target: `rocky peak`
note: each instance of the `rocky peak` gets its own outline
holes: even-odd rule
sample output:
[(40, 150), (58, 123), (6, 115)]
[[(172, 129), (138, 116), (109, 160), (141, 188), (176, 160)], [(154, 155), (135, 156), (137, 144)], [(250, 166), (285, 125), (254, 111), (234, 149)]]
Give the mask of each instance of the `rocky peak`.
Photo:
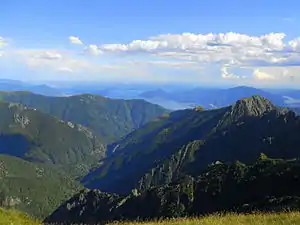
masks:
[(281, 114), (281, 110), (274, 105), (271, 101), (265, 98), (258, 95), (254, 95), (254, 96), (248, 98), (244, 98), (239, 100), (231, 106), (230, 107), (229, 106), (227, 111), (219, 122), (217, 126), (218, 128), (223, 127), (234, 122), (236, 122), (243, 117), (252, 116), (261, 116), (265, 114), (266, 113), (276, 110)]
[(265, 98), (258, 95), (254, 95), (254, 96), (248, 98), (244, 98), (239, 100), (234, 104), (231, 107), (231, 115), (236, 115), (237, 117), (244, 116), (258, 116), (262, 115), (267, 112), (269, 112), (276, 109), (277, 107), (269, 100)]

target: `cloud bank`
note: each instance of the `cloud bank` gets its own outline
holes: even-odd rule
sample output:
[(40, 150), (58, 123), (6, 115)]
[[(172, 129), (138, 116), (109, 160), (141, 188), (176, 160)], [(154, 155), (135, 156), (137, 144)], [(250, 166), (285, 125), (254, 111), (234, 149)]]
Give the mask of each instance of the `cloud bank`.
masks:
[[(300, 84), (300, 37), (290, 40), (285, 33), (271, 33), (258, 36), (230, 32), (226, 33), (219, 33), (197, 34), (192, 33), (172, 34), (163, 34), (150, 37), (144, 40), (133, 40), (128, 43), (86, 43), (76, 36), (72, 36), (68, 38), (71, 44), (83, 46), (79, 49), (41, 49), (37, 50), (31, 49), (17, 49), (1, 51), (1, 55), (19, 55), (29, 68), (46, 69), (69, 74), (80, 73), (97, 74), (97, 79), (107, 78), (111, 74), (101, 74), (104, 70), (124, 80), (137, 80), (137, 75), (141, 80), (154, 81), (162, 79), (172, 82), (177, 80), (191, 82), (211, 82), (215, 80), (227, 82), (243, 82), (249, 84), (261, 83), (280, 84), (284, 83), (289, 84)], [(2, 48), (8, 44), (0, 36), (0, 47)]]

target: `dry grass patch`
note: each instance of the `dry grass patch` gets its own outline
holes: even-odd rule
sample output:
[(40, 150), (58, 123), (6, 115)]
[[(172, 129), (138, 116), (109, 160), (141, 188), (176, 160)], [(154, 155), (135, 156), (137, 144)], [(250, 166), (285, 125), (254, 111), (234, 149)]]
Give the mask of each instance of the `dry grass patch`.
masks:
[(10, 210), (0, 209), (0, 224), (3, 225), (40, 225), (40, 223), (32, 219), (27, 215), (16, 211), (14, 210)]
[(149, 222), (121, 222), (111, 223), (111, 225), (300, 225), (300, 212), (291, 212), (289, 213), (272, 213), (268, 214), (258, 213), (245, 215), (237, 214), (217, 215), (213, 215), (201, 218), (186, 218), (165, 220), (161, 220)]

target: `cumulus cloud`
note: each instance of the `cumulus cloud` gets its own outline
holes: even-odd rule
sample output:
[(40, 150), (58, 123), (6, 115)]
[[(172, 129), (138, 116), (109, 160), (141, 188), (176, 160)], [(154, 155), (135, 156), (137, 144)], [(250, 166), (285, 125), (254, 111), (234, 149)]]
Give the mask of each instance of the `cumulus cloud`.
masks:
[(259, 82), (264, 80), (275, 81), (281, 78), (288, 76), (276, 73), (269, 73), (256, 68), (270, 67), (268, 68), (287, 68), (289, 78), (294, 77), (295, 69), (291, 73), (291, 67), (296, 67), (300, 66), (300, 37), (289, 41), (285, 41), (286, 33), (271, 33), (258, 36), (254, 36), (231, 32), (226, 33), (220, 33), (196, 34), (192, 33), (172, 34), (166, 34), (150, 37), (144, 40), (134, 40), (128, 43), (114, 43), (110, 44), (94, 45), (90, 52), (96, 52), (101, 51), (101, 53), (114, 53), (125, 54), (128, 56), (133, 56), (137, 54), (144, 54), (153, 57), (183, 61), (184, 62), (194, 62), (202, 66), (211, 64), (215, 65), (221, 69), (220, 74), (223, 79), (233, 79), (246, 78), (243, 73), (234, 73), (228, 71), (231, 66), (243, 68), (248, 68), (254, 71), (252, 77)]
[(283, 49), (285, 45), (283, 42), (285, 35), (284, 33), (272, 33), (256, 37), (257, 36), (250, 36), (243, 34), (230, 32), (226, 33), (215, 34), (211, 33), (207, 34), (195, 34), (191, 33), (175, 34), (169, 34), (150, 37), (149, 40), (134, 40), (128, 44), (107, 44), (100, 46), (103, 50), (110, 51), (145, 51), (149, 52), (154, 51), (186, 51), (191, 52), (195, 51), (204, 50), (216, 51), (220, 47), (224, 47), (225, 50), (228, 47), (239, 47), (243, 46), (254, 47), (262, 47), (268, 50), (279, 50)]
[[(243, 83), (252, 80), (257, 83), (266, 81), (271, 82), (288, 82), (300, 80), (300, 37), (287, 41), (285, 33), (271, 33), (258, 36), (254, 36), (231, 32), (226, 33), (219, 33), (197, 34), (193, 33), (171, 34), (164, 34), (150, 37), (143, 40), (133, 40), (128, 43), (122, 43), (84, 44), (78, 37), (70, 36), (69, 41), (74, 44), (83, 45), (81, 50), (75, 49), (65, 51), (57, 49), (40, 49), (36, 50), (32, 49), (23, 51), (23, 59), (30, 68), (45, 69), (52, 69), (55, 71), (74, 73), (81, 71), (87, 71), (97, 73), (99, 68), (107, 70), (113, 70), (117, 69), (121, 74), (129, 68), (146, 73), (151, 74), (154, 80), (159, 78), (164, 73), (169, 74), (169, 80), (178, 79), (182, 75), (181, 79), (192, 80), (197, 76), (203, 80), (213, 81), (217, 78), (223, 82), (238, 82)], [(100, 58), (88, 58), (82, 52), (82, 48), (87, 53), (94, 55), (105, 55)], [(101, 65), (104, 57), (108, 65)], [(4, 39), (0, 37), (0, 42), (4, 43)], [(8, 54), (5, 49), (5, 56)]]
[(70, 36), (69, 39), (70, 43), (80, 45), (84, 44), (83, 43), (78, 37), (74, 36)]
[(276, 78), (272, 75), (265, 72), (260, 71), (259, 69), (255, 69), (253, 73), (254, 78), (258, 80), (275, 80)]
[[(236, 65), (259, 66), (269, 66), (283, 64), (289, 62), (295, 54), (299, 55), (300, 49), (300, 38), (285, 42), (284, 40), (286, 36), (284, 33), (271, 33), (259, 36), (253, 36), (230, 32), (215, 34), (211, 33), (207, 34), (195, 34), (191, 33), (175, 34), (167, 34), (150, 37), (149, 39), (143, 40), (134, 40), (127, 44), (115, 43), (112, 44), (92, 45), (94, 50), (106, 52), (134, 54), (139, 53), (154, 55), (158, 57), (171, 58), (193, 61), (200, 63), (227, 63), (231, 61), (234, 61)], [(256, 65), (256, 63), (260, 63), (260, 65)]]
[(221, 67), (221, 77), (225, 79), (235, 79), (246, 78), (246, 76), (238, 75), (231, 73), (228, 72), (228, 67), (229, 66), (225, 65)]
[(86, 51), (93, 55), (97, 55), (102, 54), (102, 51), (95, 45), (88, 45), (90, 46), (86, 47)]

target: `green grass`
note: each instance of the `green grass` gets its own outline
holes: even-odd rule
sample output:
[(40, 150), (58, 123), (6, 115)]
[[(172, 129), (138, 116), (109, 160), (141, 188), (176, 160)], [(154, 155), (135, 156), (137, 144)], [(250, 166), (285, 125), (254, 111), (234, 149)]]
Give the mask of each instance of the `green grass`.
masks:
[[(260, 213), (251, 214), (247, 215), (241, 214), (213, 215), (205, 217), (197, 218), (183, 218), (177, 219), (161, 220), (149, 222), (117, 222), (107, 224), (109, 225), (296, 225), (300, 224), (300, 212), (291, 212), (287, 213), (270, 213), (266, 214)], [(0, 224), (25, 225), (43, 225), (37, 221), (32, 220), (29, 216), (23, 214), (16, 211), (0, 209)]]
[(0, 224), (3, 225), (41, 225), (39, 222), (32, 219), (27, 215), (13, 210), (10, 210), (0, 209)]
[(246, 215), (241, 214), (237, 214), (217, 215), (213, 215), (201, 218), (186, 218), (178, 219), (162, 220), (150, 222), (117, 222), (109, 224), (111, 225), (296, 225), (300, 224), (300, 212), (290, 212), (288, 213), (272, 213), (268, 214), (258, 213)]

